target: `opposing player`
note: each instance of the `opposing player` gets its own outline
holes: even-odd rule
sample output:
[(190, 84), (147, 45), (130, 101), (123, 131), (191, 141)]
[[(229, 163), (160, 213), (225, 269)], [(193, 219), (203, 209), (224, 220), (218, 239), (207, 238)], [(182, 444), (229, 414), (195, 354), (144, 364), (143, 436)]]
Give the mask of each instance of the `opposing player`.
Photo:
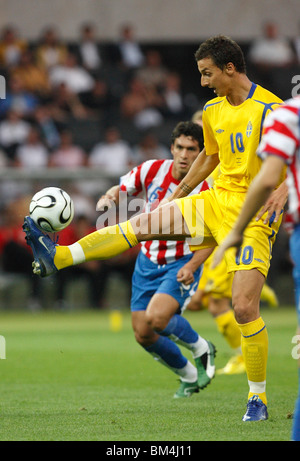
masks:
[[(200, 249), (204, 260), (208, 257), (208, 249), (213, 250), (229, 231), (239, 212), (249, 185), (260, 169), (261, 162), (255, 153), (260, 140), (262, 126), (266, 115), (281, 103), (280, 98), (248, 80), (243, 54), (238, 44), (226, 36), (216, 36), (201, 44), (195, 55), (202, 85), (213, 89), (218, 97), (205, 104), (203, 118), (205, 149), (199, 154), (188, 173), (171, 196), (168, 203), (149, 213), (144, 213), (123, 223), (92, 233), (70, 246), (57, 246), (50, 240), (43, 237), (29, 217), (25, 218), (24, 231), (34, 254), (34, 272), (45, 276), (69, 266), (89, 260), (110, 258), (143, 241), (152, 240), (184, 240), (189, 238), (190, 248), (194, 251)], [(270, 265), (271, 251), (280, 223), (280, 211), (275, 213), (275, 219), (271, 222), (265, 222), (274, 212), (274, 195), (271, 196), (264, 219), (253, 224), (246, 236), (239, 258), (232, 251), (226, 255), (227, 269), (235, 273), (232, 288), (232, 300), (236, 318), (242, 335), (242, 348), (249, 385), (248, 403), (244, 421), (263, 420), (267, 418), (266, 373), (268, 342), (267, 331), (259, 310), (259, 302), (262, 287)], [(213, 188), (194, 195), (187, 195), (210, 174), (220, 162), (221, 173)], [(286, 187), (284, 182), (275, 193), (279, 210), (286, 201)]]
[[(187, 243), (183, 241), (149, 241), (141, 243), (141, 251), (138, 255), (132, 280), (132, 294), (131, 305), (132, 325), (137, 342), (158, 361), (167, 366), (180, 376), (181, 384), (174, 398), (188, 397), (207, 385), (215, 374), (214, 358), (215, 350), (213, 345), (199, 336), (192, 328), (188, 321), (180, 315), (186, 304), (198, 285), (200, 275), (199, 252), (192, 254)], [(107, 205), (115, 204), (126, 203), (124, 196), (133, 197), (137, 196), (145, 200), (147, 211), (157, 207), (160, 201), (171, 194), (188, 171), (203, 147), (203, 132), (199, 126), (191, 122), (181, 122), (174, 128), (171, 138), (171, 152), (174, 160), (149, 160), (134, 169), (120, 179), (120, 183), (108, 190), (98, 202), (97, 209), (101, 210)], [(192, 351), (196, 367), (184, 357), (176, 342)], [(208, 188), (205, 181), (196, 187), (194, 193), (198, 193)]]
[[(298, 332), (300, 336), (300, 285), (299, 277), (300, 269), (299, 252), (300, 230), (300, 109), (300, 97), (289, 100), (266, 118), (265, 125), (265, 131), (257, 152), (259, 157), (264, 160), (260, 171), (251, 185), (244, 204), (237, 220), (232, 230), (218, 248), (214, 257), (214, 265), (221, 261), (226, 250), (232, 247), (241, 248), (246, 237), (248, 226), (257, 221), (253, 218), (263, 205), (280, 179), (285, 166), (288, 165), (289, 205), (290, 212), (295, 220), (295, 224), (291, 246), (291, 253), (296, 267), (293, 272), (296, 291), (296, 303), (298, 318)], [(298, 396), (294, 418), (292, 439), (300, 442), (300, 396)]]

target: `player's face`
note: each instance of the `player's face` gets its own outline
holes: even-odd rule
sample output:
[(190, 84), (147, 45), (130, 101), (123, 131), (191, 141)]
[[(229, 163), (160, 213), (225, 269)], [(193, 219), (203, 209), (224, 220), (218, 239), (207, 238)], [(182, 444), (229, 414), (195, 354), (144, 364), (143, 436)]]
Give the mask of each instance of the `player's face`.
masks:
[(187, 174), (192, 165), (194, 161), (197, 157), (200, 151), (199, 145), (197, 141), (193, 138), (189, 136), (181, 135), (180, 137), (176, 138), (174, 142), (171, 146), (171, 152), (173, 156), (174, 160), (173, 168), (172, 173), (174, 178), (180, 180)]
[(220, 97), (222, 96), (226, 96), (228, 91), (230, 82), (228, 73), (226, 68), (223, 70), (216, 66), (211, 58), (207, 57), (198, 61), (197, 66), (198, 64), (198, 69), (201, 75), (201, 86), (206, 87), (213, 89), (216, 95)]

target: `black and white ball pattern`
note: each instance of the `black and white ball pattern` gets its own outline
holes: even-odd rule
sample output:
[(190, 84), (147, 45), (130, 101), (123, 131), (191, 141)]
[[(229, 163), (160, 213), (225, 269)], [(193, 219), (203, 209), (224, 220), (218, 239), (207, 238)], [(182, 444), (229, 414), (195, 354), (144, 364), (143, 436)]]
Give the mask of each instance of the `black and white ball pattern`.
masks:
[(56, 187), (47, 187), (36, 193), (32, 198), (29, 208), (30, 216), (38, 227), (43, 231), (50, 232), (59, 232), (68, 226), (72, 221), (74, 214), (74, 205), (72, 200), (68, 193), (61, 189)]

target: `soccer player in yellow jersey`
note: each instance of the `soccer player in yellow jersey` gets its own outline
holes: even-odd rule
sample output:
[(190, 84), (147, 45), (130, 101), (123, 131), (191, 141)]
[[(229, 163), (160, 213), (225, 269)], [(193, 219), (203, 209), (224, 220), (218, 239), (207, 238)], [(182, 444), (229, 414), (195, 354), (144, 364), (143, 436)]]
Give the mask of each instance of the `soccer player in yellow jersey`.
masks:
[[(231, 303), (232, 292), (231, 289), (233, 277), (233, 273), (228, 273), (225, 259), (223, 258), (219, 265), (214, 268), (211, 267), (213, 256), (215, 252), (213, 252), (203, 265), (203, 271), (199, 283), (197, 291), (195, 292), (186, 308), (193, 311), (208, 309), (215, 321), (218, 329), (234, 353), (225, 366), (217, 371), (218, 374), (237, 374), (246, 372), (245, 366), (241, 350), (241, 333), (235, 318)], [(265, 283), (261, 293), (261, 300), (266, 302), (273, 307), (277, 307), (278, 303), (276, 295), (272, 289)], [(203, 110), (197, 110), (192, 117), (193, 122), (199, 124), (203, 129)], [(212, 187), (215, 180), (220, 174), (220, 169), (218, 165), (217, 167), (207, 179), (209, 186)]]
[[(257, 156), (256, 151), (261, 135), (263, 122), (267, 114), (280, 104), (281, 100), (273, 94), (250, 81), (247, 76), (243, 54), (237, 43), (225, 36), (216, 36), (201, 44), (195, 55), (201, 78), (201, 84), (213, 89), (217, 97), (205, 105), (203, 118), (205, 148), (198, 156), (186, 176), (180, 183), (166, 204), (149, 213), (143, 213), (115, 226), (111, 226), (92, 233), (70, 246), (58, 246), (40, 232), (30, 218), (26, 216), (23, 228), (34, 255), (34, 273), (45, 276), (72, 265), (95, 259), (108, 259), (145, 240), (183, 240), (188, 238), (192, 250), (203, 249), (203, 261), (208, 257), (208, 248), (212, 251), (226, 236), (236, 219), (243, 203), (249, 185), (260, 169), (261, 162)], [(280, 222), (280, 210), (286, 201), (287, 189), (282, 177), (281, 184), (269, 200), (263, 219), (250, 225), (247, 230), (241, 250), (237, 258), (233, 249), (226, 254), (227, 269), (234, 274), (232, 289), (232, 301), (235, 314), (242, 336), (242, 348), (249, 384), (248, 405), (243, 421), (254, 421), (267, 419), (266, 372), (268, 349), (268, 339), (266, 327), (260, 315), (259, 304), (261, 290), (269, 268), (272, 247)], [(221, 173), (212, 188), (197, 195), (188, 195), (200, 182), (211, 174), (219, 163)], [(274, 213), (274, 203), (278, 204), (274, 220), (265, 222)]]

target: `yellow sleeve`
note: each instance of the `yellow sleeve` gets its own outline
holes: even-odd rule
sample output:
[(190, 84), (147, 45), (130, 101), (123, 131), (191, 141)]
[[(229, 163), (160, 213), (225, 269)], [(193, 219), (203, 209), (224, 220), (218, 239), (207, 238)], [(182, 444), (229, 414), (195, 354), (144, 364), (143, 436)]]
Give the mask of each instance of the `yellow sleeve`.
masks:
[(213, 132), (207, 113), (208, 112), (204, 110), (203, 115), (203, 126), (204, 144), (206, 151), (206, 155), (211, 155), (215, 154), (219, 152), (219, 147)]

